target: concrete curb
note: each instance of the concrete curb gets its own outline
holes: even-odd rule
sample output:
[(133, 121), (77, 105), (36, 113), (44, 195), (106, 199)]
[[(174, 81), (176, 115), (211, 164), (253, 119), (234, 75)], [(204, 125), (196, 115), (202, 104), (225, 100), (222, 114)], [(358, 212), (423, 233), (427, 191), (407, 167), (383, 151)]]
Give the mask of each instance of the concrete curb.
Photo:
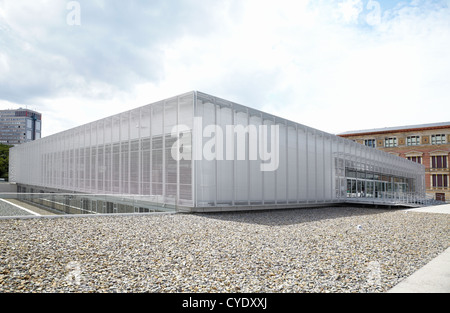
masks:
[(447, 248), (444, 252), (407, 278), (403, 280), (398, 284), (388, 291), (388, 293), (450, 293), (450, 248)]
[[(447, 249), (423, 267), (418, 270), (395, 286), (388, 291), (388, 293), (450, 293), (450, 248)], [(412, 209), (405, 210), (407, 211), (423, 213), (446, 214), (450, 214), (450, 204)]]

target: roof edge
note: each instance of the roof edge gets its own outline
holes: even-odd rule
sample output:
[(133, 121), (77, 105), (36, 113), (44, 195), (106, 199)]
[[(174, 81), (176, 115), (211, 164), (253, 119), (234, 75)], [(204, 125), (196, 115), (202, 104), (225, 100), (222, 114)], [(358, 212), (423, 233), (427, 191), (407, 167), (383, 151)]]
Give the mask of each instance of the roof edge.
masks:
[(346, 137), (357, 135), (383, 134), (387, 133), (398, 132), (407, 132), (411, 131), (441, 129), (450, 128), (450, 122), (443, 122), (441, 123), (436, 123), (424, 124), (404, 126), (392, 127), (380, 128), (376, 129), (358, 130), (345, 132), (337, 134), (337, 136)]

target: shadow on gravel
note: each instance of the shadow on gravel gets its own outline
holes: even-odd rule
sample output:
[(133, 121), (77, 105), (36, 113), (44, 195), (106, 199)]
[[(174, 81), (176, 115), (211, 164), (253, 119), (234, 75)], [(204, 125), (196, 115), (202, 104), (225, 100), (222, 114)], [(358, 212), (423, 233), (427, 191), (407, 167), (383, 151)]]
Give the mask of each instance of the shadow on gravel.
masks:
[(270, 226), (280, 226), (298, 224), (338, 218), (360, 216), (379, 214), (382, 213), (398, 211), (399, 209), (362, 208), (362, 207), (337, 207), (313, 208), (304, 208), (280, 210), (251, 211), (239, 212), (229, 212), (207, 213), (196, 214), (196, 215), (212, 219), (255, 224)]

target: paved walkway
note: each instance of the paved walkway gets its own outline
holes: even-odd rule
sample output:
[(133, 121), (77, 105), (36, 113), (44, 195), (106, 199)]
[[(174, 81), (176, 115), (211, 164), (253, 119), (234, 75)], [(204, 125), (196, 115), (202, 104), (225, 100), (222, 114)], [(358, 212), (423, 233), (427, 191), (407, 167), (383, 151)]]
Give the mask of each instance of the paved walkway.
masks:
[(35, 215), (45, 216), (48, 215), (55, 215), (55, 214), (48, 211), (24, 202), (20, 201), (16, 199), (8, 199), (9, 202), (18, 206), (27, 211), (32, 211), (32, 214)]
[[(388, 291), (390, 293), (450, 293), (450, 248), (447, 248), (446, 250), (426, 265), (398, 284)], [(445, 205), (410, 209), (406, 211), (431, 213), (450, 214), (450, 204)]]
[(440, 205), (427, 207), (423, 207), (410, 209), (407, 209), (407, 211), (420, 212), (433, 213), (437, 213), (450, 214), (450, 204), (443, 204), (445, 205)]

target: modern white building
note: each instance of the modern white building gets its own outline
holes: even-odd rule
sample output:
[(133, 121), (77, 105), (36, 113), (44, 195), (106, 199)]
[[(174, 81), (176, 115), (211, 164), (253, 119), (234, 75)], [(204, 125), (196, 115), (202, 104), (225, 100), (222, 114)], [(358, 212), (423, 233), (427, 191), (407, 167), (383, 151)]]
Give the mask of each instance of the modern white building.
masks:
[[(424, 166), (328, 133), (324, 132), (201, 92), (194, 91), (118, 114), (47, 137), (12, 148), (10, 154), (10, 181), (18, 183), (19, 192), (69, 193), (93, 195), (110, 195), (122, 200), (128, 198), (158, 206), (170, 207), (187, 212), (287, 208), (305, 207), (350, 202), (396, 205), (414, 203), (425, 198)], [(92, 212), (106, 212), (91, 208)]]

